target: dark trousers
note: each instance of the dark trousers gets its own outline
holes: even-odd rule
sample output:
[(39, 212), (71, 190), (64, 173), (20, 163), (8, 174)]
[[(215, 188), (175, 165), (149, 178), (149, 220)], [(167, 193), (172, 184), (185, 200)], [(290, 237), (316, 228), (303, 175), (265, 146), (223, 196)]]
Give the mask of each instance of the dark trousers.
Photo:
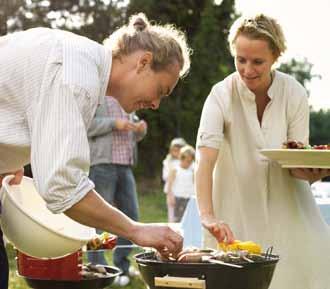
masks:
[(1, 227), (0, 229), (0, 289), (8, 289), (8, 284), (9, 268), (7, 256), (4, 244), (4, 240), (3, 242)]
[(181, 222), (181, 220), (185, 211), (187, 205), (189, 200), (189, 198), (175, 197), (174, 217), (175, 222)]
[[(101, 164), (90, 167), (90, 178), (95, 184), (95, 190), (109, 203), (116, 206), (122, 212), (134, 220), (138, 220), (138, 202), (136, 189), (136, 185), (131, 166), (112, 164)], [(132, 249), (130, 248), (114, 248), (113, 259), (114, 265), (120, 268), (123, 272), (127, 276), (130, 264), (128, 257)], [(88, 258), (90, 262), (97, 264), (107, 264), (103, 252), (95, 252), (93, 253), (89, 253)], [(116, 245), (131, 245), (131, 241), (119, 237)], [(102, 231), (98, 231), (99, 234)]]

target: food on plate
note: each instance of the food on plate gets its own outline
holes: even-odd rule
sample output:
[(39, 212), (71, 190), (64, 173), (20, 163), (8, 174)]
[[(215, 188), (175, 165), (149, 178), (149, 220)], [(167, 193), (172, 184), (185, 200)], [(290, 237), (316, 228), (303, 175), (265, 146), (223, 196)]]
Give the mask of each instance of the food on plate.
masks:
[(267, 258), (265, 254), (262, 254), (262, 250), (261, 246), (251, 241), (242, 242), (237, 240), (232, 244), (219, 243), (219, 250), (207, 249), (201, 249), (194, 247), (188, 247), (183, 250), (178, 254), (177, 258), (170, 257), (166, 257), (162, 256), (159, 252), (155, 252), (155, 257), (158, 261), (167, 262), (190, 263), (200, 263), (211, 262), (215, 260), (227, 263), (238, 264), (250, 263), (263, 261)]
[(87, 243), (87, 250), (93, 250), (108, 249), (112, 249), (115, 247), (117, 239), (117, 236), (111, 234), (107, 232), (103, 232), (101, 235), (97, 235)]
[(283, 149), (306, 149), (323, 150), (330, 150), (330, 144), (322, 145), (314, 145), (312, 146), (308, 144), (306, 145), (301, 142), (294, 140), (289, 140), (291, 141), (284, 142), (282, 146)]
[(247, 241), (243, 242), (239, 240), (235, 240), (234, 243), (229, 244), (222, 242), (218, 244), (218, 248), (223, 250), (224, 252), (231, 251), (247, 251), (248, 253), (257, 254), (261, 254), (262, 250), (261, 246), (251, 241)]
[(203, 257), (211, 257), (214, 255), (215, 251), (216, 250), (210, 250), (212, 249), (206, 250), (207, 249), (202, 250), (194, 247), (189, 247), (179, 253), (177, 258), (176, 261), (182, 263), (199, 263), (203, 261)]
[(80, 273), (83, 278), (86, 279), (91, 279), (100, 278), (111, 277), (112, 275), (106, 271), (105, 267), (101, 265), (96, 265), (89, 263), (82, 266), (82, 269)]

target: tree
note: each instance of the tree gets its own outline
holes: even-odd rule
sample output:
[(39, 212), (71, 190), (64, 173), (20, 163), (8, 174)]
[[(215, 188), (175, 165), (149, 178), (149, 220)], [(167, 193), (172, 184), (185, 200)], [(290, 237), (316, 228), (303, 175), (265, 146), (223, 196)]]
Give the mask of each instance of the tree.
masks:
[(8, 21), (11, 17), (18, 9), (24, 2), (24, 0), (0, 0), (0, 35), (4, 35), (7, 34), (8, 30), (7, 28), (8, 22)]
[(278, 69), (279, 70), (290, 75), (291, 75), (307, 89), (307, 84), (315, 77), (321, 78), (320, 77), (320, 75), (312, 74), (312, 70), (313, 64), (312, 64), (305, 58), (301, 60), (298, 60), (294, 58), (291, 59), (291, 60), (285, 63), (282, 63)]
[(47, 27), (57, 28), (71, 31), (78, 34), (85, 36), (98, 42), (102, 42), (113, 31), (124, 23), (126, 7), (123, 4), (124, 0), (109, 1), (101, 0), (54, 0), (50, 1), (44, 0), (36, 0), (24, 1), (22, 0), (20, 8), (10, 14), (11, 24), (8, 28), (8, 32), (12, 32), (40, 26)]
[(323, 144), (330, 144), (330, 110), (325, 111), (323, 110), (317, 111), (319, 112), (312, 111), (310, 117), (310, 142), (312, 145)]

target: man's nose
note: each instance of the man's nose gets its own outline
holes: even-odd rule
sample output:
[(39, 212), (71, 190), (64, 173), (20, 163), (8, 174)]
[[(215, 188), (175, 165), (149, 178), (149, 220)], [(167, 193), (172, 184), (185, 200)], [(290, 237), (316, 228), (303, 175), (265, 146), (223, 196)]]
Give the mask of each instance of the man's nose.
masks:
[(155, 110), (159, 108), (160, 102), (160, 100), (155, 100), (151, 102), (151, 109)]

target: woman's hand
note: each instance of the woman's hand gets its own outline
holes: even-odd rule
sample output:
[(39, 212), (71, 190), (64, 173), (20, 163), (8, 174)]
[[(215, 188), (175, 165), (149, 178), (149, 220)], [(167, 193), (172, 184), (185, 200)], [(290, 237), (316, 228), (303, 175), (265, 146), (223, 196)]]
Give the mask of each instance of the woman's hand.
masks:
[(217, 240), (217, 242), (224, 242), (229, 243), (229, 244), (234, 242), (234, 236), (229, 226), (225, 223), (217, 220), (214, 216), (207, 215), (205, 216), (201, 216), (201, 220), (202, 224)]
[(14, 175), (14, 177), (10, 182), (9, 184), (12, 185), (16, 185), (20, 184), (22, 179), (24, 175), (24, 168), (22, 168), (18, 170), (13, 172), (2, 174), (0, 176), (0, 187), (2, 186), (2, 182), (3, 178), (9, 175)]
[(291, 175), (296, 178), (309, 181), (311, 184), (316, 181), (328, 176), (330, 176), (330, 169), (309, 168), (308, 168), (294, 168), (289, 170)]

